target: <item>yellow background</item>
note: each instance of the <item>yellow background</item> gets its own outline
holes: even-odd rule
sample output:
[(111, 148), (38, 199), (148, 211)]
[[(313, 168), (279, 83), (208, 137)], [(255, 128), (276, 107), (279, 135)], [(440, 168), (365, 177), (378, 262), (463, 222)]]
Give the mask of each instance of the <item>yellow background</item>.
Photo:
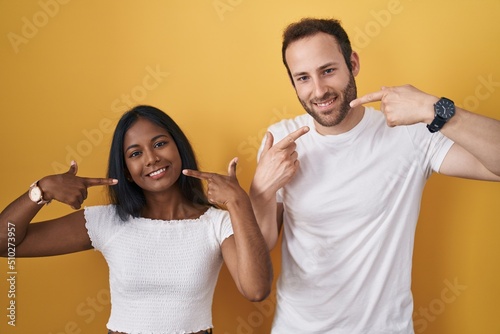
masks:
[[(111, 1), (26, 0), (0, 2), (0, 97), (1, 122), (0, 207), (4, 207), (27, 189), (33, 180), (66, 169), (70, 159), (78, 160), (80, 176), (104, 177), (111, 131), (122, 111), (135, 104), (151, 104), (169, 113), (189, 135), (203, 170), (224, 172), (231, 157), (240, 156), (239, 179), (247, 190), (254, 170), (257, 148), (267, 126), (284, 117), (303, 113), (281, 62), (281, 34), (285, 25), (304, 16), (333, 17), (341, 19), (361, 60), (361, 71), (357, 79), (359, 95), (377, 90), (383, 85), (411, 84), (435, 95), (447, 97), (477, 113), (500, 119), (500, 0), (471, 1), (389, 0), (364, 1), (330, 0), (288, 1), (283, 0)], [(499, 334), (500, 327), (500, 184), (452, 179), (434, 174), (426, 187), (416, 237), (413, 278), (415, 332), (429, 334), (462, 333)], [(18, 259), (16, 263), (16, 327), (7, 326), (7, 260), (0, 260), (0, 332), (30, 334), (104, 333), (110, 307), (106, 265), (99, 252), (89, 252), (42, 259)], [(214, 324), (216, 334), (269, 333), (275, 296), (260, 304), (252, 304), (239, 296), (227, 271), (223, 267), (214, 299)], [(42, 210), (35, 220), (41, 220), (72, 212), (68, 207), (55, 202)], [(86, 205), (94, 205), (105, 200), (101, 189), (93, 188)], [(277, 249), (272, 252), (276, 277), (279, 272), (280, 253)]]

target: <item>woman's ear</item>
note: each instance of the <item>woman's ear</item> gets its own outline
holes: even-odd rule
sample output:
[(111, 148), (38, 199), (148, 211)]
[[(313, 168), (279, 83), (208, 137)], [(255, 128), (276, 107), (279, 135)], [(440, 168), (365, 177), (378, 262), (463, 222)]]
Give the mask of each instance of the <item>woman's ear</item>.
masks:
[(134, 182), (129, 171), (127, 170), (129, 169), (125, 169), (124, 172), (124, 174), (127, 180), (128, 181), (133, 183)]

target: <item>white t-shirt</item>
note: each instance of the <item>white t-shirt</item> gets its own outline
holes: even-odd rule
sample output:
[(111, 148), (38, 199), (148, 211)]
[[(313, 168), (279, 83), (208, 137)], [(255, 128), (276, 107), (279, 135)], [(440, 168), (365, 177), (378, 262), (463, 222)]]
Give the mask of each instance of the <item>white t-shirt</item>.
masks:
[(130, 334), (147, 333), (189, 333), (212, 328), (212, 300), (217, 279), (223, 260), (220, 247), (223, 241), (233, 233), (228, 211), (210, 208), (199, 218), (193, 219), (165, 221), (142, 218), (132, 218), (124, 223), (116, 216), (114, 205), (88, 207), (85, 208), (86, 226), (94, 248), (103, 254), (109, 267), (111, 302), (111, 313), (107, 326), (111, 330)]
[(307, 114), (279, 122), (269, 128), (277, 141), (306, 124), (312, 130), (297, 140), (300, 168), (291, 181), (277, 195), (278, 201), (284, 204), (284, 231), (282, 247), (282, 268), (277, 291), (277, 305), (272, 334), (306, 333), (359, 334), (406, 334), (413, 333), (412, 317), (413, 303), (411, 292), (411, 268), (415, 229), (418, 218), (422, 193), (426, 181), (433, 171), (437, 171), (453, 142), (439, 133), (431, 134), (423, 124), (389, 128), (382, 113), (366, 107), (364, 117), (356, 127), (344, 134), (324, 136), (316, 132), (312, 118)]

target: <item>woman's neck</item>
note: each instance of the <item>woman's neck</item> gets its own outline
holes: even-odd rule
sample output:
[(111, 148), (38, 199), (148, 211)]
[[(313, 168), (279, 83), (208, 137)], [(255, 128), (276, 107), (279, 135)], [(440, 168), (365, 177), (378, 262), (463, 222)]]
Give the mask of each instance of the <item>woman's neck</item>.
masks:
[(207, 208), (206, 206), (192, 202), (185, 198), (178, 189), (173, 191), (154, 194), (148, 194), (146, 197), (146, 204), (141, 213), (142, 217), (153, 219), (170, 220), (192, 219), (197, 218), (205, 212)]

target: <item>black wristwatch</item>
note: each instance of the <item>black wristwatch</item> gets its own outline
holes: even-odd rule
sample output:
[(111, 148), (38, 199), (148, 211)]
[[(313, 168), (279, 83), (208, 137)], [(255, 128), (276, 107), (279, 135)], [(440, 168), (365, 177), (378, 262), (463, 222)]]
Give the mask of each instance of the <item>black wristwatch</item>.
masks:
[(435, 117), (433, 121), (427, 125), (427, 127), (431, 133), (439, 131), (446, 123), (450, 119), (455, 115), (455, 106), (453, 101), (447, 98), (441, 97), (434, 105)]

